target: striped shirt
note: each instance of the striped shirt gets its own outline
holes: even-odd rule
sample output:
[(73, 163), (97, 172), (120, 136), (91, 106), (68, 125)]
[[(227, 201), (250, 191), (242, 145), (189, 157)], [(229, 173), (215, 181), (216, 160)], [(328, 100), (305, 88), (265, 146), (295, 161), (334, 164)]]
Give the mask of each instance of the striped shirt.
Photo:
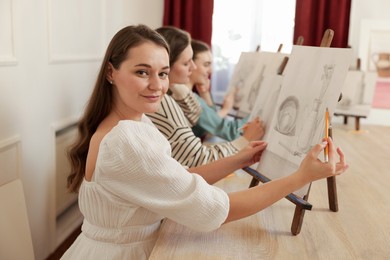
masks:
[(172, 97), (168, 95), (165, 95), (158, 111), (147, 115), (158, 129), (167, 139), (171, 145), (172, 155), (178, 162), (185, 166), (192, 167), (202, 165), (207, 163), (233, 154), (244, 147), (248, 142), (244, 137), (240, 137), (232, 142), (228, 142), (206, 145), (202, 143), (200, 138), (196, 137), (191, 129), (191, 125), (180, 107)]
[(171, 85), (169, 89), (173, 98), (180, 107), (182, 110), (185, 116), (188, 120), (190, 124), (190, 128), (196, 125), (199, 119), (202, 112), (202, 107), (194, 93), (187, 86), (183, 84), (173, 84), (175, 85)]

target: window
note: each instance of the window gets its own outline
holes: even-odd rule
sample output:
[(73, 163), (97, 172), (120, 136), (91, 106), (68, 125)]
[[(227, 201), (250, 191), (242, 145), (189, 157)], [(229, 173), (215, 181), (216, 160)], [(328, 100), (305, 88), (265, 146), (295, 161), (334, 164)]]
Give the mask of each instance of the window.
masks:
[(283, 44), (282, 53), (288, 53), (291, 51), (293, 38), (295, 10), (295, 1), (291, 0), (214, 0), (213, 28), (212, 43), (213, 58), (212, 91), (212, 95), (217, 103), (221, 102), (227, 90), (229, 80), (241, 53), (242, 52), (255, 51), (258, 45), (262, 51), (276, 52), (280, 44)]

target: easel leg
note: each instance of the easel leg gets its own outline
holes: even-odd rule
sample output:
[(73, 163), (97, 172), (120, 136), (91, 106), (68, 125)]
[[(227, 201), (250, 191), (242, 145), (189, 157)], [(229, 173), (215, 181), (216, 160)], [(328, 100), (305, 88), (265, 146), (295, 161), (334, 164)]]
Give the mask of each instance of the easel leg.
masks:
[(255, 179), (257, 178), (252, 178), (252, 180), (249, 186), (249, 188), (256, 186), (259, 184), (259, 180)]
[[(311, 204), (307, 202), (309, 194), (311, 188), (311, 184), (310, 182), (308, 189), (308, 190), (306, 195), (302, 197), (296, 196), (296, 195), (292, 193), (286, 196), (285, 198), (289, 200), (295, 204), (296, 206), (292, 224), (291, 229), (292, 234), (295, 235), (299, 234), (300, 232), (303, 221), (304, 213), (305, 210), (311, 210), (312, 206)], [(249, 188), (256, 186), (261, 182), (264, 183), (271, 181), (270, 179), (253, 169), (249, 167), (246, 167), (242, 169), (253, 177), (249, 186)]]
[[(291, 231), (293, 235), (297, 235), (300, 233), (302, 225), (305, 212), (305, 210), (301, 205), (297, 204), (295, 210), (291, 227)], [(309, 196), (312, 184), (310, 182), (307, 193), (303, 198), (304, 201), (308, 201)]]
[(337, 191), (336, 182), (336, 178), (335, 176), (327, 178), (328, 195), (329, 207), (331, 211), (336, 212), (338, 211), (338, 206)]
[(291, 232), (293, 235), (297, 235), (300, 233), (302, 225), (305, 212), (305, 208), (304, 210), (301, 206), (297, 205), (295, 209), (295, 210), (294, 214), (291, 228)]

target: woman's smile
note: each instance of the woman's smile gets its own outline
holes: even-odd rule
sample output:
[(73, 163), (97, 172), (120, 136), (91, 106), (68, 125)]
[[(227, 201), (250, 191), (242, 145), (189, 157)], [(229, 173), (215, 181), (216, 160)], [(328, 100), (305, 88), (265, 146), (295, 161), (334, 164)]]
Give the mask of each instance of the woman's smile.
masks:
[(154, 94), (151, 94), (147, 95), (140, 95), (149, 101), (152, 102), (156, 102), (160, 101), (160, 99), (162, 95)]

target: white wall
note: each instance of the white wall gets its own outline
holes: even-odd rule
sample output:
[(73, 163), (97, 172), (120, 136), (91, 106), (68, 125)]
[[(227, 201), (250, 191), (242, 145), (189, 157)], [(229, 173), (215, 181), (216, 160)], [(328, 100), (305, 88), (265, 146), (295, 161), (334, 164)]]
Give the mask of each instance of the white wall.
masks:
[[(95, 80), (104, 51), (113, 34), (125, 25), (143, 23), (153, 28), (162, 26), (163, 0), (146, 0), (142, 1), (132, 0), (70, 0), (64, 1), (44, 0), (26, 1), (0, 0), (0, 143), (17, 135), (21, 145), (21, 159), (17, 163), (20, 168), (26, 197), (27, 208), (36, 259), (44, 259), (50, 254), (53, 235), (52, 198), (54, 163), (55, 159), (53, 131), (56, 126), (75, 120), (83, 109)], [(0, 164), (0, 175), (7, 174), (2, 166)]]
[[(349, 40), (349, 44), (352, 48), (355, 54), (356, 58), (361, 58), (361, 64), (362, 70), (369, 71), (373, 64), (370, 65), (371, 60), (372, 42), (371, 44), (370, 34), (367, 28), (367, 22), (369, 22), (369, 26), (375, 26), (370, 29), (375, 31), (384, 33), (384, 36), (389, 43), (390, 31), (390, 1), (386, 0), (372, 0), (368, 1), (364, 0), (353, 0), (352, 2), (350, 20)], [(370, 114), (367, 119), (362, 119), (362, 124), (369, 124), (390, 125), (390, 110), (372, 108)], [(388, 45), (388, 51), (390, 51), (390, 45)]]
[[(386, 0), (369, 0), (371, 1), (363, 0), (353, 0), (351, 7), (350, 23), (349, 38), (349, 44), (352, 48), (356, 56), (357, 57), (366, 59), (368, 57), (359, 57), (359, 50), (365, 39), (361, 39), (361, 26), (363, 21), (365, 20), (386, 21), (390, 22), (390, 13), (389, 15), (390, 7), (390, 1)], [(362, 63), (362, 68), (366, 68), (363, 64)]]

